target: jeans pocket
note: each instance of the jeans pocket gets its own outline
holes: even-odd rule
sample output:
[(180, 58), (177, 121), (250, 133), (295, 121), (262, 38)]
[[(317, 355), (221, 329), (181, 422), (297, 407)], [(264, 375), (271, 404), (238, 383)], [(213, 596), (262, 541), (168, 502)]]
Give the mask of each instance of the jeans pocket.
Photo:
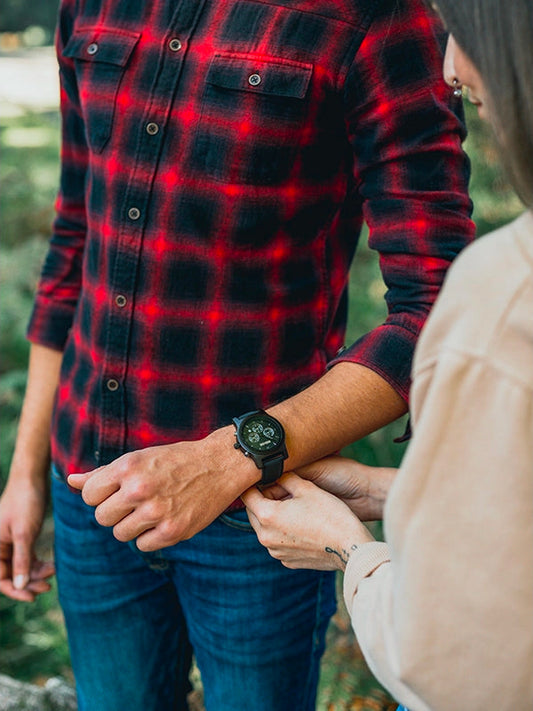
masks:
[(253, 532), (254, 530), (248, 519), (248, 515), (245, 509), (239, 509), (237, 510), (228, 512), (219, 516), (219, 521), (229, 527), (242, 531)]
[(66, 480), (64, 476), (58, 469), (54, 463), (52, 463), (50, 469), (50, 475), (53, 480), (66, 484)]

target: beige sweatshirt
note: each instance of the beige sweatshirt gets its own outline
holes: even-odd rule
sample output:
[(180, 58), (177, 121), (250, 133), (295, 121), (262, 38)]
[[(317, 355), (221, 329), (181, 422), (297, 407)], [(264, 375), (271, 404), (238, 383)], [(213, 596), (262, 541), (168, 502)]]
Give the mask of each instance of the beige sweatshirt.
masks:
[(358, 641), (375, 676), (411, 711), (533, 711), (533, 214), (528, 211), (512, 224), (484, 237), (465, 250), (454, 264), (420, 340), (413, 369), (412, 412), (414, 435), (387, 501), (385, 513), (385, 533), (389, 548), (379, 543), (364, 544), (349, 560), (344, 581), (344, 596)]

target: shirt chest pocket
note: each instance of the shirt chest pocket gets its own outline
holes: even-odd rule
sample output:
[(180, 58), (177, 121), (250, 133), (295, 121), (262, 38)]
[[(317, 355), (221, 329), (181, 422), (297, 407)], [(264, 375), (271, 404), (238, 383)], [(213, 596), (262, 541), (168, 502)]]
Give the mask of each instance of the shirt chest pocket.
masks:
[(198, 170), (220, 181), (264, 185), (281, 183), (290, 176), (297, 150), (304, 137), (307, 123), (310, 119), (309, 97), (313, 65), (279, 59), (256, 58), (248, 55), (216, 54), (210, 64), (204, 85), (200, 119), (197, 126), (193, 152), (193, 161)]
[(117, 95), (123, 76), (131, 55), (140, 37), (140, 33), (132, 33), (99, 28), (84, 28), (75, 31), (63, 50), (63, 55), (74, 60), (79, 97), (89, 146), (97, 153), (102, 151), (110, 136), (117, 107)]

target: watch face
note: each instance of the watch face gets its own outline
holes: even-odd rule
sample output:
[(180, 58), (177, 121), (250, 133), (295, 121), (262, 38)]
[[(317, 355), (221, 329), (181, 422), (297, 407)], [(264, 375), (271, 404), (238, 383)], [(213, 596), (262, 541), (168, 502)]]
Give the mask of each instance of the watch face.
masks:
[(255, 415), (244, 422), (241, 428), (241, 437), (246, 446), (257, 453), (262, 453), (271, 451), (277, 448), (279, 444), (283, 441), (283, 431), (278, 422), (267, 415)]

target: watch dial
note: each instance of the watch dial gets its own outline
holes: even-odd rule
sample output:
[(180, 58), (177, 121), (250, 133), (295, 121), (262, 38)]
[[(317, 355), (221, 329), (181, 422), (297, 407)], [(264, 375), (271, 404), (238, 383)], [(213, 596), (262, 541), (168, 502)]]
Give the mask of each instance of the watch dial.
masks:
[(258, 453), (268, 452), (276, 448), (283, 441), (283, 432), (281, 426), (274, 420), (268, 416), (262, 415), (256, 415), (247, 420), (242, 427), (241, 431), (241, 435), (244, 442), (248, 447)]

